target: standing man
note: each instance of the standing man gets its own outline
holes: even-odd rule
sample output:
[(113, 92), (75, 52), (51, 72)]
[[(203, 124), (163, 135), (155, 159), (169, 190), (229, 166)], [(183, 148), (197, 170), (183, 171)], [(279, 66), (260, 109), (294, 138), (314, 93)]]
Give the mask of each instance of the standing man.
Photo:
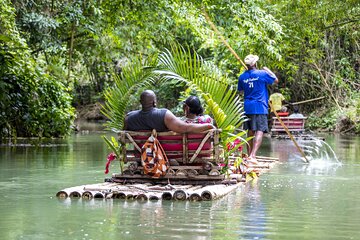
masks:
[(278, 83), (278, 80), (274, 73), (264, 66), (262, 71), (256, 68), (259, 57), (251, 54), (244, 59), (244, 61), (248, 69), (239, 76), (238, 83), (238, 91), (244, 91), (244, 110), (248, 120), (244, 124), (244, 129), (249, 131), (247, 135), (255, 137), (250, 140), (248, 148), (248, 153), (249, 157), (248, 161), (254, 164), (257, 164), (256, 155), (257, 151), (261, 145), (263, 136), (263, 133), (268, 131), (268, 98), (267, 85), (270, 85), (274, 83)]

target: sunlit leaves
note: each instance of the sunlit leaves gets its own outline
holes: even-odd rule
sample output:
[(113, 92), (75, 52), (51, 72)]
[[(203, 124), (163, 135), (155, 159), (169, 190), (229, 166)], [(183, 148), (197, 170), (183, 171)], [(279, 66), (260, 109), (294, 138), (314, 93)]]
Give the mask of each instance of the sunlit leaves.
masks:
[(126, 108), (130, 105), (129, 100), (131, 95), (136, 93), (143, 88), (150, 85), (154, 83), (156, 75), (153, 71), (156, 62), (156, 58), (149, 58), (143, 62), (142, 59), (135, 59), (127, 64), (122, 70), (121, 75), (113, 74), (114, 78), (114, 86), (109, 88), (105, 92), (105, 96), (106, 102), (102, 111), (109, 119), (107, 126), (110, 130), (117, 131), (123, 129), (124, 119), (128, 108)]
[(182, 81), (186, 83), (188, 87), (197, 91), (205, 101), (207, 107), (213, 115), (218, 127), (225, 130), (230, 128), (234, 129), (239, 128), (243, 121), (242, 114), (242, 105), (235, 89), (233, 89), (227, 77), (220, 72), (212, 63), (205, 61), (196, 53), (176, 45), (173, 45), (172, 49), (164, 51), (159, 56), (159, 61), (161, 69), (157, 71), (161, 76), (167, 80), (176, 81)]

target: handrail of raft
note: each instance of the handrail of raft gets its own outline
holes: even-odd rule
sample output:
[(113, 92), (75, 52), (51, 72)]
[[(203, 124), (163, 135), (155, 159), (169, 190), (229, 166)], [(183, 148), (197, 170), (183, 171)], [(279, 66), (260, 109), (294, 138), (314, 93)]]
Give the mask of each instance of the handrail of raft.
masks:
[[(175, 159), (185, 164), (197, 162), (208, 162), (208, 161), (217, 163), (221, 162), (220, 155), (221, 147), (219, 143), (220, 134), (222, 130), (220, 129), (212, 129), (199, 133), (177, 133), (172, 131), (162, 132), (157, 132), (157, 136), (170, 160), (174, 156), (179, 156)], [(123, 130), (118, 133), (119, 138), (119, 142), (123, 144), (122, 153), (121, 153), (125, 162), (130, 160), (129, 152), (135, 160), (137, 155), (141, 152), (141, 146), (151, 134), (151, 131), (133, 131)], [(134, 149), (129, 146), (130, 143)], [(173, 147), (177, 149), (172, 150)]]

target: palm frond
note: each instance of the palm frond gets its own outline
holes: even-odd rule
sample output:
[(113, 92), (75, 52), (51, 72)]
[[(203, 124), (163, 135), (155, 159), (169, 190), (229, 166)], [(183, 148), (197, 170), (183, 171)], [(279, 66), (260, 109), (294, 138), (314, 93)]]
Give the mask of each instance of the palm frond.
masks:
[(105, 104), (101, 111), (109, 120), (106, 124), (107, 128), (116, 131), (123, 129), (124, 120), (126, 113), (127, 107), (129, 103), (130, 96), (135, 93), (136, 93), (138, 89), (148, 86), (154, 83), (157, 74), (152, 70), (156, 64), (156, 58), (149, 58), (144, 64), (141, 59), (137, 59), (132, 62), (123, 68), (120, 75), (113, 74), (114, 80), (114, 86), (110, 88), (105, 91)]
[(216, 66), (209, 62), (205, 61), (195, 52), (192, 53), (189, 48), (187, 50), (178, 45), (173, 45), (171, 51), (167, 49), (159, 55), (159, 68), (155, 72), (161, 75), (161, 79), (164, 81), (178, 81), (185, 82), (188, 88), (195, 90), (200, 93), (202, 98), (205, 99), (205, 103), (212, 114), (219, 128), (226, 129), (233, 128), (239, 128), (244, 120), (242, 105), (236, 91), (231, 85), (231, 80), (227, 79)]

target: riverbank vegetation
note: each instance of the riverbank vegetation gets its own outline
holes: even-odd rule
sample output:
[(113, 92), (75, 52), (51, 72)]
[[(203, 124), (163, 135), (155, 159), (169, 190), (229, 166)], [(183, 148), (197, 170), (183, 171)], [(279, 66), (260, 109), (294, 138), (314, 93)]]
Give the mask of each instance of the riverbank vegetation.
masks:
[[(360, 2), (353, 0), (335, 2), (330, 0), (312, 2), (283, 0), (249, 1), (220, 1), (216, 0), (198, 1), (172, 1), (166, 0), (140, 1), (78, 0), (74, 1), (46, 0), (31, 1), (5, 0), (0, 2), (0, 133), (2, 137), (19, 136), (57, 137), (70, 133), (76, 110), (86, 105), (103, 104), (107, 90), (115, 87), (117, 81), (122, 81), (120, 76), (129, 64), (151, 62), (176, 43), (197, 54), (210, 63), (235, 86), (239, 73), (244, 70), (211, 29), (204, 16), (205, 9), (224, 37), (242, 59), (251, 52), (260, 56), (259, 64), (275, 71), (280, 80), (280, 87), (289, 102), (296, 102), (326, 96), (322, 100), (301, 105), (301, 111), (309, 117), (308, 128), (351, 133), (360, 133), (360, 59), (359, 55), (360, 49)], [(148, 87), (156, 90), (160, 106), (169, 108), (176, 112), (180, 110), (178, 101), (187, 94), (185, 83), (171, 81), (155, 81)], [(128, 109), (138, 107), (138, 97), (131, 94), (128, 98)]]

